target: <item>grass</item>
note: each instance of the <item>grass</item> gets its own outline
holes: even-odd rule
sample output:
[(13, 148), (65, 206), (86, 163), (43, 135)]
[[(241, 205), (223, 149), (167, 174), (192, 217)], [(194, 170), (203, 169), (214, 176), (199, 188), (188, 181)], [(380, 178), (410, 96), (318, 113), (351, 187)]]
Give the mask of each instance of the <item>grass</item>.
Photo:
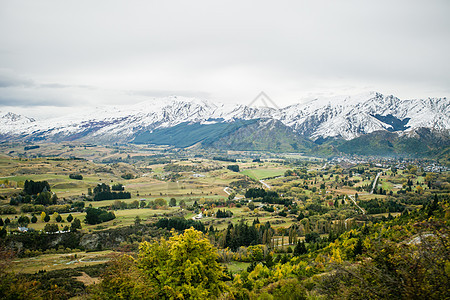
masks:
[[(148, 202), (157, 198), (163, 198), (168, 202), (173, 196), (177, 201), (184, 200), (189, 206), (195, 201), (226, 199), (228, 195), (222, 190), (232, 182), (248, 176), (256, 180), (283, 176), (288, 167), (274, 161), (258, 163), (247, 161), (238, 163), (242, 171), (238, 173), (227, 170), (226, 166), (233, 163), (221, 163), (204, 159), (194, 159), (172, 162), (179, 165), (188, 165), (215, 166), (223, 167), (212, 171), (199, 172), (205, 177), (194, 178), (192, 172), (180, 172), (181, 177), (175, 181), (165, 181), (157, 179), (167, 175), (163, 164), (146, 166), (144, 161), (137, 163), (145, 168), (136, 179), (125, 180), (119, 176), (133, 166), (122, 163), (118, 164), (97, 164), (90, 161), (69, 160), (58, 161), (41, 158), (28, 160), (11, 158), (0, 155), (0, 180), (5, 179), (14, 182), (22, 182), (26, 180), (42, 181), (47, 180), (60, 199), (70, 199), (75, 201), (83, 194), (87, 194), (87, 189), (101, 183), (112, 184), (121, 183), (125, 186), (125, 190), (131, 193), (131, 199), (125, 199), (119, 200), (128, 203), (137, 200), (144, 199)], [(132, 225), (137, 215), (144, 221), (156, 220), (158, 216), (175, 212), (179, 207), (154, 210), (149, 208), (120, 210), (114, 211), (117, 219), (98, 225), (88, 225), (83, 223), (85, 213), (72, 213), (73, 217), (80, 218), (84, 231), (94, 231), (104, 228), (111, 228)], [(34, 152), (65, 153), (95, 159), (126, 157), (126, 152), (119, 153), (115, 148), (87, 148), (76, 146), (72, 148), (61, 145), (43, 146)], [(242, 218), (250, 225), (256, 217), (245, 205), (241, 207), (219, 208), (233, 211), (233, 218), (219, 219), (208, 217), (201, 220), (219, 229), (225, 229), (230, 222), (236, 225)], [(326, 183), (328, 191), (333, 192), (333, 198), (337, 194), (355, 194), (358, 186), (370, 184), (370, 180), (361, 181), (352, 187), (334, 187), (330, 190), (330, 183), (335, 184), (335, 178), (330, 178), (330, 173), (317, 178), (317, 184), (312, 184), (313, 179), (307, 180), (308, 186), (318, 188), (321, 183)], [(284, 218), (264, 211), (258, 211), (258, 217), (261, 223), (269, 221), (275, 229), (282, 227), (286, 228), (298, 222), (290, 216)], [(403, 172), (393, 177), (385, 175), (379, 185), (385, 190), (392, 190), (396, 184), (391, 181), (404, 178)], [(268, 179), (267, 183), (274, 189), (278, 187), (287, 186), (295, 181), (287, 181), (285, 177), (276, 179)], [(86, 206), (99, 207), (109, 207), (117, 200), (85, 201)], [(46, 223), (42, 222), (38, 215), (38, 222), (28, 226), (37, 230), (43, 229)], [(366, 192), (359, 192), (361, 200), (386, 197), (381, 195), (364, 195)], [(4, 188), (0, 190), (1, 194), (6, 195), (16, 193), (21, 189)], [(79, 173), (83, 174), (83, 180), (74, 180), (69, 178), (69, 173)], [(308, 190), (302, 192), (311, 198), (323, 196)], [(358, 180), (364, 179), (356, 173), (351, 179)], [(319, 164), (308, 169), (321, 168), (323, 164)], [(189, 212), (185, 218), (190, 218), (196, 214)], [(0, 217), (14, 219), (14, 215)], [(65, 222), (57, 224), (65, 226), (71, 223)], [(1, 200), (1, 204), (7, 204), (8, 200)], [(345, 175), (341, 173), (339, 177), (341, 181)], [(418, 176), (418, 181), (423, 181), (423, 177)], [(64, 220), (68, 214), (62, 214)], [(151, 167), (151, 172), (144, 167)], [(49, 223), (54, 223), (53, 218)]]
[(250, 263), (246, 262), (243, 262), (234, 261), (224, 264), (226, 266), (228, 270), (235, 274), (239, 273), (244, 270), (245, 270), (249, 267)]
[(37, 272), (40, 270), (44, 270), (48, 271), (55, 270), (80, 267), (104, 263), (110, 260), (114, 252), (109, 250), (105, 251), (93, 252), (78, 252), (66, 254), (46, 254), (35, 257), (15, 259), (12, 263), (12, 270), (19, 273), (28, 273), (32, 274)]
[(253, 179), (258, 180), (259, 180), (272, 177), (281, 176), (285, 173), (286, 170), (289, 170), (286, 168), (272, 168), (268, 169), (246, 169), (240, 172), (241, 174), (246, 175)]
[(383, 190), (387, 190), (388, 191), (393, 189), (393, 184), (389, 182), (387, 182), (384, 178), (383, 180), (381, 186)]
[(384, 217), (388, 217), (389, 214), (391, 214), (391, 216), (395, 217), (401, 214), (400, 212), (394, 212), (390, 213), (387, 213), (373, 214), (369, 216), (376, 217), (380, 217), (380, 218), (384, 216)]
[[(164, 210), (160, 209), (156, 210), (144, 208), (145, 209), (134, 209), (120, 210), (114, 211), (115, 216), (116, 214), (116, 219), (100, 224), (109, 228), (128, 226), (133, 224), (137, 215), (144, 220), (151, 218), (155, 215), (162, 216), (165, 214), (173, 212), (180, 208), (169, 208)], [(96, 227), (97, 225), (92, 226)]]

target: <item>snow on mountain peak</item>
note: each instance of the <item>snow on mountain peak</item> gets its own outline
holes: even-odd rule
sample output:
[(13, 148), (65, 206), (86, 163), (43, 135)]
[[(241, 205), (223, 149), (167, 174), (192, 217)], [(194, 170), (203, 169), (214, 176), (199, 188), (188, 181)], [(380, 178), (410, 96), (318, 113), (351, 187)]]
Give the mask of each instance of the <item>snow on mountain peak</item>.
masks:
[(136, 133), (175, 126), (185, 122), (190, 123), (212, 124), (218, 122), (232, 122), (238, 120), (263, 119), (274, 119), (280, 121), (298, 133), (314, 139), (332, 137), (338, 137), (349, 139), (378, 130), (403, 131), (423, 127), (445, 130), (450, 130), (450, 105), (447, 98), (436, 98), (401, 100), (391, 95), (385, 96), (375, 91), (351, 96), (339, 96), (319, 98), (308, 102), (296, 104), (280, 109), (265, 107), (251, 107), (240, 104), (229, 104), (214, 102), (202, 99), (173, 96), (162, 98), (153, 98), (137, 104), (99, 107), (90, 111), (42, 121), (38, 121), (10, 113), (0, 113), (1, 133), (7, 136), (25, 136), (49, 139), (70, 139), (93, 140), (97, 142), (130, 141)]

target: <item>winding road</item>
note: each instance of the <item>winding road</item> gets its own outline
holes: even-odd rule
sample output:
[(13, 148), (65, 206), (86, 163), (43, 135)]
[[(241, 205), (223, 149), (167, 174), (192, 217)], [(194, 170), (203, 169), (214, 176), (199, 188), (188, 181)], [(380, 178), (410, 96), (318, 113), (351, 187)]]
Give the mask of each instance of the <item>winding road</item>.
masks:
[(378, 174), (377, 172), (377, 175), (373, 183), (373, 184), (370, 194), (373, 194), (374, 190), (376, 187), (379, 177), (382, 173), (383, 172), (379, 172)]
[(232, 193), (227, 190), (231, 188), (227, 187), (226, 187), (222, 190), (228, 195), (229, 195), (231, 194)]
[(357, 204), (353, 195), (348, 195), (348, 196), (353, 203), (354, 203), (354, 205), (360, 209), (363, 215), (366, 214), (365, 210), (362, 208)]
[[(230, 187), (226, 187), (222, 190), (229, 196), (232, 192), (228, 191), (232, 189)], [(244, 197), (239, 197), (235, 196), (233, 200), (238, 200), (243, 198)]]
[[(353, 202), (355, 206), (359, 208), (361, 210), (362, 214), (366, 214), (365, 210), (359, 206), (356, 202), (355, 196), (351, 195), (348, 195), (349, 199)], [(381, 176), (382, 172), (378, 172), (376, 177), (373, 183), (373, 185), (370, 194), (374, 194), (373, 193), (377, 185), (379, 177)], [(360, 194), (363, 195), (368, 195), (366, 194)]]
[(260, 183), (268, 189), (270, 190), (271, 188), (271, 186), (270, 186), (262, 180), (259, 180)]

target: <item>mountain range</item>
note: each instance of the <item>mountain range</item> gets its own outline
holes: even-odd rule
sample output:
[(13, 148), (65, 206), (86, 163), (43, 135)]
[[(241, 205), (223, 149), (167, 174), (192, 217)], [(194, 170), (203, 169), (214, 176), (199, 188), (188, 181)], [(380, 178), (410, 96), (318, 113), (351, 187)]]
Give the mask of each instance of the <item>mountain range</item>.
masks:
[[(39, 121), (9, 112), (0, 113), (0, 141), (74, 141), (109, 144), (116, 143), (145, 143), (171, 145), (177, 147), (188, 147), (194, 145), (223, 149), (304, 152), (322, 151), (331, 145), (337, 149), (349, 153), (352, 140), (375, 137), (380, 140), (380, 133), (390, 133), (391, 144), (399, 139), (422, 138), (423, 128), (427, 129), (428, 144), (431, 136), (436, 136), (440, 145), (447, 145), (450, 126), (450, 104), (448, 98), (435, 98), (404, 100), (374, 92), (352, 96), (316, 99), (308, 102), (296, 104), (279, 109), (267, 107), (257, 107), (240, 104), (226, 104), (191, 98), (177, 97), (160, 98), (133, 105), (111, 106), (93, 109), (91, 111)], [(392, 153), (405, 152), (405, 147), (388, 147)]]

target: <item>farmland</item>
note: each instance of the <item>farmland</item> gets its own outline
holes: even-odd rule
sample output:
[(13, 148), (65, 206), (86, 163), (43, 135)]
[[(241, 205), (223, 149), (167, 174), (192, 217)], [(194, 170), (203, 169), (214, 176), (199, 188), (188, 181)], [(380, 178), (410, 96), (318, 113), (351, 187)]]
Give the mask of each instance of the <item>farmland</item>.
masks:
[[(396, 165), (378, 167), (372, 162), (344, 165), (300, 157), (283, 159), (281, 155), (266, 153), (255, 161), (255, 153), (235, 153), (227, 159), (219, 160), (201, 151), (181, 152), (168, 149), (124, 146), (108, 147), (79, 145), (42, 144), (40, 148), (24, 152), (23, 145), (0, 146), (0, 181), (1, 223), (3, 227), (4, 245), (14, 251), (16, 257), (10, 262), (13, 272), (31, 274), (42, 271), (50, 272), (70, 268), (86, 268), (93, 265), (104, 264), (123, 252), (136, 252), (141, 241), (153, 241), (170, 236), (170, 226), (196, 226), (202, 228), (211, 243), (219, 249), (219, 259), (231, 274), (240, 274), (255, 267), (250, 250), (252, 246), (259, 245), (265, 257), (270, 253), (276, 261), (289, 259), (300, 241), (304, 243), (306, 251), (312, 253), (326, 247), (334, 237), (370, 224), (391, 220), (428, 205), (434, 192), (447, 193), (449, 189), (448, 173), (425, 172), (419, 166), (406, 162), (400, 170)], [(47, 182), (49, 187), (35, 194), (26, 194), (32, 180), (33, 184)], [(230, 236), (242, 234), (253, 231), (253, 241), (237, 236), (235, 240), (230, 240)], [(32, 245), (25, 241), (26, 234), (40, 242)], [(236, 164), (238, 169), (228, 167)], [(80, 226), (74, 226), (75, 219)]]

